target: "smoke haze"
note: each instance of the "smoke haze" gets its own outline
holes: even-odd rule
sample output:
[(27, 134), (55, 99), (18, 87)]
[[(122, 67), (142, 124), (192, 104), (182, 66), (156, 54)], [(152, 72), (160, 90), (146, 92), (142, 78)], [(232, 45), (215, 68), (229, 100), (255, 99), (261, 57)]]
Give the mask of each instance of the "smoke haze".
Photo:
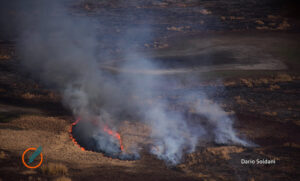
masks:
[[(98, 32), (102, 25), (92, 18), (71, 15), (68, 9), (62, 6), (61, 1), (36, 1), (28, 9), (40, 11), (39, 16), (23, 17), (21, 22), (24, 31), (20, 35), (19, 50), (24, 68), (44, 83), (59, 90), (63, 97), (63, 104), (72, 111), (75, 117), (79, 117), (84, 122), (88, 122), (89, 126), (83, 126), (78, 132), (84, 141), (90, 138), (94, 140), (93, 144), (101, 151), (109, 155), (125, 159), (129, 157), (121, 153), (116, 143), (100, 129), (107, 124), (112, 130), (117, 131), (119, 123), (124, 120), (120, 117), (126, 113), (138, 117), (140, 121), (150, 126), (152, 131), (153, 146), (149, 151), (160, 159), (172, 164), (176, 164), (180, 162), (184, 153), (193, 152), (200, 140), (204, 140), (209, 137), (213, 137), (213, 142), (225, 144), (238, 144), (249, 146), (248, 142), (238, 138), (233, 128), (233, 120), (215, 103), (204, 102), (207, 98), (206, 93), (200, 91), (184, 94), (180, 99), (181, 103), (197, 100), (196, 104), (187, 106), (187, 108), (195, 110), (195, 113), (204, 117), (209, 127), (199, 123), (190, 123), (183, 112), (176, 111), (169, 108), (172, 103), (166, 98), (162, 97), (158, 99), (162, 87), (171, 83), (176, 85), (178, 81), (174, 78), (147, 74), (114, 73), (101, 69), (103, 58), (107, 53), (101, 49), (101, 36)], [(142, 71), (146, 69), (157, 70), (161, 65), (146, 57), (131, 46), (133, 39), (152, 39), (155, 35), (151, 33), (151, 25), (132, 26), (131, 24), (124, 32), (120, 38), (116, 40), (112, 38), (110, 43), (114, 44), (124, 51), (124, 62), (118, 66), (125, 69), (132, 68)], [(139, 157), (135, 148), (131, 148), (135, 158)], [(144, 103), (147, 100), (154, 100), (151, 104)], [(139, 97), (138, 101), (132, 97)]]

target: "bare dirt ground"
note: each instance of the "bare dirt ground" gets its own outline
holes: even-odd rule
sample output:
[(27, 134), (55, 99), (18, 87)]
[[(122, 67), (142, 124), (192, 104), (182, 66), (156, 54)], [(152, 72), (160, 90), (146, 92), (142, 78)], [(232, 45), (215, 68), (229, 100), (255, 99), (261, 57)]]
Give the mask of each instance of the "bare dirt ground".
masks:
[[(115, 1), (108, 3), (104, 1), (97, 2), (90, 0), (71, 6), (74, 15), (87, 16), (110, 19), (111, 23), (107, 28), (122, 32), (122, 23), (129, 21), (139, 24), (144, 18), (129, 13), (127, 21), (122, 21), (120, 13), (124, 8), (130, 12), (139, 12), (141, 8), (151, 12), (158, 11), (164, 14), (153, 27), (159, 36), (156, 41), (144, 42), (137, 42), (137, 47), (147, 56), (156, 60), (164, 67), (158, 71), (135, 69), (123, 70), (118, 68), (118, 63), (122, 61), (122, 51), (104, 42), (107, 53), (116, 55), (114, 60), (106, 60), (101, 68), (111, 71), (142, 74), (146, 73), (173, 76), (183, 81), (180, 87), (170, 87), (166, 89), (177, 110), (180, 105), (176, 105), (176, 98), (188, 91), (203, 90), (209, 92), (208, 101), (220, 102), (224, 110), (235, 119), (235, 128), (241, 136), (255, 143), (258, 147), (250, 148), (234, 145), (219, 145), (209, 142), (200, 143), (194, 153), (187, 154), (179, 165), (168, 166), (142, 148), (141, 159), (133, 161), (113, 159), (92, 151), (84, 151), (70, 139), (70, 127), (74, 119), (70, 111), (64, 108), (59, 94), (23, 72), (15, 47), (16, 36), (12, 33), (8, 38), (1, 38), (0, 49), (0, 180), (152, 180), (300, 180), (300, 118), (299, 27), (298, 20), (285, 11), (278, 9), (276, 3), (269, 6), (253, 3), (243, 6), (234, 1), (157, 1), (139, 6), (128, 4), (120, 4)], [(119, 131), (125, 147), (131, 143), (147, 143), (149, 132), (148, 128), (131, 120), (125, 121)], [(42, 167), (34, 170), (28, 169), (21, 163), (21, 155), (28, 147), (37, 147), (43, 145), (44, 160)], [(241, 165), (241, 159), (258, 159), (276, 159), (275, 165)], [(187, 77), (192, 74), (198, 76), (199, 80), (192, 82), (185, 82)], [(188, 110), (187, 116), (195, 120), (200, 119), (193, 114), (193, 110)], [(98, 31), (110, 33), (105, 28)], [(250, 7), (256, 8), (255, 13)], [(113, 41), (102, 39), (103, 42)]]

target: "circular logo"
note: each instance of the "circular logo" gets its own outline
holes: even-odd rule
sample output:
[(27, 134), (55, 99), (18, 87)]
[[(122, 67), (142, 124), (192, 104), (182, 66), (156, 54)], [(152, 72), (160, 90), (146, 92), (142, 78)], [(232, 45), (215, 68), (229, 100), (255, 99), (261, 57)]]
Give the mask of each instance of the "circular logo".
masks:
[[(22, 155), (22, 161), (24, 165), (28, 168), (37, 168), (42, 164), (43, 160), (43, 156), (41, 152), (40, 153), (39, 149), (35, 148), (29, 148), (25, 150)], [(31, 166), (25, 162), (25, 156), (28, 151), (32, 151), (31, 150), (35, 151), (31, 156), (29, 162), (30, 163), (39, 155), (40, 155), (40, 161), (37, 165), (33, 166)], [(37, 153), (38, 155), (36, 155)]]

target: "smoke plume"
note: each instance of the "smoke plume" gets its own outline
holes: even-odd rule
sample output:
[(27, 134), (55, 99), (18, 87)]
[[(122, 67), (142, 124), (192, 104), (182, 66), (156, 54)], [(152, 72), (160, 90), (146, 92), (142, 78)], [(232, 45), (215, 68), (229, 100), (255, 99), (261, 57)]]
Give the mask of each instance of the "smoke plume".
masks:
[[(107, 126), (116, 132), (123, 116), (130, 114), (151, 127), (151, 137), (153, 141), (153, 145), (149, 151), (160, 159), (172, 164), (176, 164), (180, 162), (184, 153), (193, 152), (199, 141), (212, 136), (215, 143), (250, 145), (245, 141), (238, 138), (233, 128), (233, 120), (215, 103), (208, 103), (204, 101), (208, 98), (204, 92), (199, 91), (182, 95), (179, 102), (189, 102), (197, 100), (195, 104), (187, 104), (189, 109), (194, 109), (196, 114), (200, 114), (210, 126), (206, 126), (199, 122), (189, 122), (184, 112), (170, 109), (172, 102), (161, 95), (162, 88), (169, 84), (173, 85), (178, 83), (176, 78), (167, 77), (162, 75), (157, 75), (133, 73), (111, 72), (101, 68), (105, 57), (107, 61), (107, 52), (101, 48), (103, 43), (111, 43), (123, 50), (123, 63), (118, 65), (118, 69), (137, 69), (141, 72), (145, 70), (157, 70), (162, 66), (136, 50), (132, 45), (133, 40), (150, 39), (155, 35), (151, 33), (151, 25), (129, 25), (120, 38), (104, 37), (108, 34), (101, 34), (106, 20), (98, 21), (94, 18), (83, 16), (72, 15), (69, 10), (56, 1), (35, 1), (28, 10), (38, 14), (22, 18), (23, 31), (20, 37), (19, 48), (22, 64), (26, 70), (30, 72), (38, 79), (49, 86), (54, 87), (62, 94), (64, 106), (72, 110), (75, 117), (80, 117), (81, 123), (87, 122), (86, 126), (82, 126), (79, 130), (83, 140), (87, 142), (90, 137), (93, 141), (91, 144), (108, 155), (127, 159), (126, 155), (120, 154), (120, 149), (115, 141), (100, 128)], [(138, 156), (137, 150), (133, 147), (134, 158)], [(145, 103), (146, 100), (154, 100), (151, 104)], [(138, 96), (139, 100), (133, 99)]]

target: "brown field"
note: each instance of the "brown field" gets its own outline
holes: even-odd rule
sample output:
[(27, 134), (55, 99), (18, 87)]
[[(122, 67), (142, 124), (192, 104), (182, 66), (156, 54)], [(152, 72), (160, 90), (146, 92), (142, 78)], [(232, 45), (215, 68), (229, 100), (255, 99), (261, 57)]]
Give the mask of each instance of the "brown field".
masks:
[[(147, 146), (151, 145), (150, 128), (137, 120), (126, 119), (118, 126), (125, 152), (132, 145), (137, 145), (142, 157), (136, 160), (122, 160), (109, 157), (99, 152), (84, 150), (71, 139), (70, 132), (75, 118), (71, 111), (63, 105), (61, 92), (45, 84), (37, 78), (25, 73), (21, 65), (22, 61), (17, 53), (17, 37), (12, 31), (6, 36), (0, 36), (0, 181), (13, 180), (45, 181), (50, 180), (62, 181), (81, 180), (134, 180), (138, 181), (163, 180), (180, 180), (184, 181), (201, 180), (209, 181), (228, 180), (256, 181), (263, 180), (300, 180), (300, 69), (299, 58), (300, 40), (299, 19), (291, 17), (291, 13), (297, 13), (289, 3), (285, 4), (285, 9), (278, 11), (278, 5), (270, 6), (258, 4), (266, 1), (240, 5), (237, 1), (173, 1), (174, 0), (148, 2), (144, 5), (135, 5), (110, 1), (82, 0), (70, 5), (72, 16), (87, 17), (109, 20), (110, 24), (97, 32), (114, 38), (101, 40), (98, 48), (110, 55), (103, 57), (103, 64), (98, 68), (115, 74), (122, 73), (138, 76), (145, 74), (177, 78), (181, 84), (174, 86), (164, 85), (164, 92), (156, 98), (166, 98), (176, 100), (183, 94), (191, 90), (205, 90), (209, 93), (206, 102), (218, 102), (228, 115), (235, 120), (234, 125), (239, 137), (244, 138), (256, 144), (256, 147), (247, 147), (231, 144), (218, 144), (205, 140), (198, 143), (195, 152), (184, 155), (181, 163), (171, 166), (149, 153)], [(139, 16), (130, 16), (125, 21), (121, 12), (125, 10), (139, 13), (141, 9), (146, 11), (163, 13), (164, 17), (154, 16), (159, 20), (151, 22), (157, 35), (156, 39), (134, 44), (135, 48), (147, 57), (168, 65), (158, 70), (124, 69), (117, 67), (124, 61), (121, 50), (110, 43), (121, 34), (126, 23), (142, 24), (145, 20)], [(21, 157), (26, 148), (42, 146), (44, 159), (40, 168), (28, 169), (22, 164)], [(249, 165), (241, 164), (241, 159), (273, 159), (277, 163), (270, 165)], [(189, 109), (186, 115), (195, 121), (201, 118), (195, 116), (195, 110)], [(131, 98), (146, 104), (152, 104), (154, 100), (144, 100), (137, 96)], [(181, 111), (181, 105), (173, 104), (169, 109)], [(197, 77), (194, 82), (189, 81), (190, 76)], [(202, 61), (205, 57), (210, 57), (210, 62)], [(106, 59), (114, 54), (115, 59)], [(189, 105), (195, 104), (196, 100)]]

